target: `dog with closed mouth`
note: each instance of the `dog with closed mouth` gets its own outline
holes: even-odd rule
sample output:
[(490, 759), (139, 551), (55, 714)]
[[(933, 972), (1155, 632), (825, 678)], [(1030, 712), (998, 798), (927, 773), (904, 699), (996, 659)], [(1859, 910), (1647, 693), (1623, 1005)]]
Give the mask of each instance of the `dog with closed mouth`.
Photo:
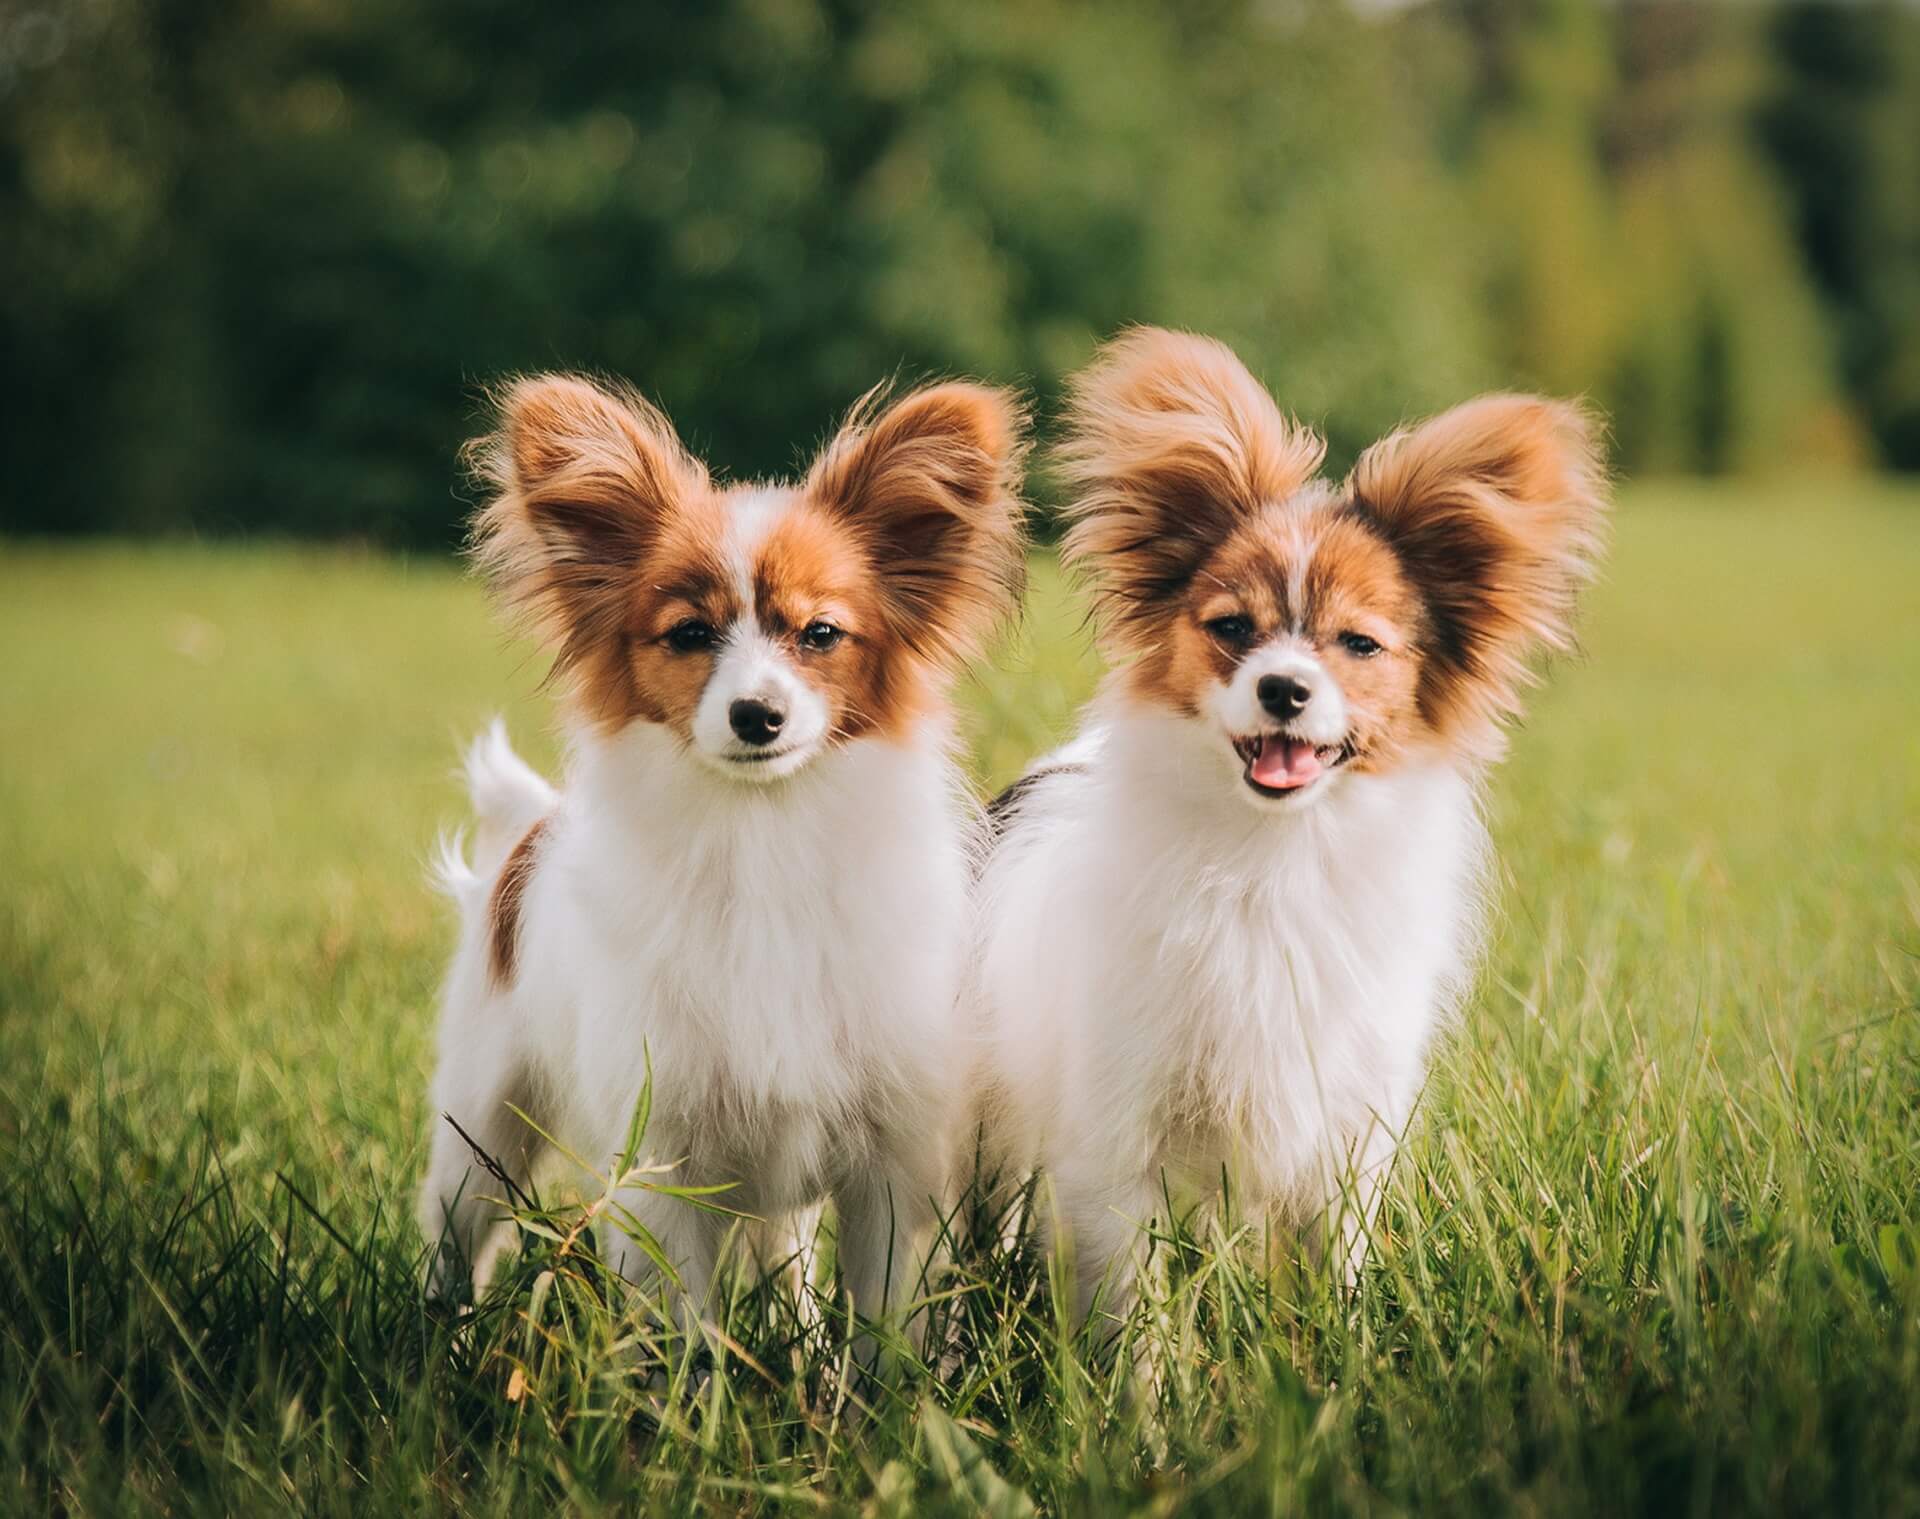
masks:
[(1050, 1180), (1053, 1216), (1071, 1239), (1079, 1309), (1126, 1306), (1148, 1219), (1229, 1188), (1241, 1207), (1335, 1245), (1357, 1271), (1386, 1168), (1411, 1114), (1432, 1039), (1465, 988), (1480, 939), (1488, 848), (1478, 796), (1539, 652), (1568, 647), (1573, 604), (1598, 555), (1607, 496), (1594, 428), (1575, 406), (1529, 396), (1488, 395), (1374, 444), (1342, 483), (1321, 479), (1322, 440), (1287, 418), (1228, 348), (1202, 337), (1141, 328), (1115, 339), (1075, 382), (1060, 466), (1069, 493), (1064, 560), (1092, 583), (1102, 644), (1114, 668), (1073, 743), (1041, 762), (994, 806), (998, 837), (982, 885), (979, 985), (986, 1042), (987, 1146), (1003, 1168), (1039, 1167)]
[[(721, 1202), (770, 1226), (830, 1199), (843, 1289), (863, 1317), (906, 1308), (955, 1164), (964, 1095), (953, 1078), (966, 1044), (957, 1022), (977, 815), (955, 762), (950, 683), (1016, 601), (1024, 566), (1018, 487), (1025, 419), (1009, 392), (958, 382), (862, 403), (798, 484), (720, 485), (681, 443), (665, 417), (631, 390), (550, 375), (509, 385), (476, 459), (490, 495), (475, 524), (476, 558), (500, 594), (550, 648), (566, 711), (571, 759), (557, 791), (516, 757), (497, 727), (467, 759), (477, 824), (473, 857), (449, 849), (441, 871), (462, 923), (443, 998), (432, 1152), (419, 1206), (435, 1293), (466, 1292), (500, 1243), (498, 1191), (446, 1114), (518, 1182), (539, 1162), (545, 1142), (514, 1110), (596, 1165), (619, 1151), (650, 1064), (655, 1078), (646, 1148), (678, 1184), (728, 1186)], [(659, 1244), (696, 1314), (720, 1266), (728, 1217), (637, 1186), (615, 1199)], [(602, 1251), (625, 1277), (652, 1284), (658, 1269), (634, 1237), (603, 1226)]]

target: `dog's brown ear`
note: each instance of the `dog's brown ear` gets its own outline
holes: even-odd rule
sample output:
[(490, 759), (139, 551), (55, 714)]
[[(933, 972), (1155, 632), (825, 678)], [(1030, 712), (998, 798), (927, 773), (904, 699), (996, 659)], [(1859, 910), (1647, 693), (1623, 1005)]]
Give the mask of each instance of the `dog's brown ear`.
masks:
[(1066, 563), (1089, 574), (1105, 606), (1108, 633), (1126, 643), (1131, 636), (1151, 637), (1151, 622), (1181, 593), (1215, 547), (1262, 504), (1288, 498), (1312, 477), (1324, 456), (1323, 440), (1285, 417), (1265, 390), (1226, 346), (1209, 338), (1143, 326), (1111, 341), (1071, 383), (1067, 438), (1054, 455), (1057, 468), (1072, 493), (1064, 511), (1070, 526), (1062, 547)]
[(1354, 501), (1390, 542), (1424, 599), (1429, 621), (1419, 696), (1423, 714), (1437, 733), (1497, 751), (1500, 722), (1516, 713), (1534, 653), (1570, 647), (1575, 594), (1591, 578), (1603, 540), (1608, 494), (1598, 427), (1579, 406), (1533, 396), (1495, 395), (1480, 398), (1374, 444), (1358, 461), (1348, 485)]
[(1021, 469), (1027, 446), (1025, 411), (1012, 391), (973, 383), (947, 382), (920, 389), (888, 405), (876, 391), (863, 398), (811, 469), (804, 488), (809, 499), (850, 526), (864, 546), (881, 584), (890, 631), (904, 646), (936, 666), (951, 668), (978, 651), (997, 623), (1017, 606), (1024, 580), (1024, 508), (1020, 499)]
[(705, 469), (687, 453), (664, 416), (640, 397), (573, 376), (550, 375), (514, 380), (497, 394), (498, 427), (472, 447), (477, 472), (492, 494), (474, 521), (474, 555), (507, 603), (525, 614), (556, 655), (555, 672), (567, 672), (619, 635), (630, 597), (632, 572), (656, 540), (663, 522), (709, 486)]

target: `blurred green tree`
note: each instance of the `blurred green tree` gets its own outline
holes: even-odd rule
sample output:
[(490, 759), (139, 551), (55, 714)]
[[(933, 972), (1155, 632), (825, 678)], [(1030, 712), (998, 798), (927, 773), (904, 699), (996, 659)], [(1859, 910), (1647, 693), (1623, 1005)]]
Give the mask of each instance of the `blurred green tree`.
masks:
[(1233, 341), (1290, 406), (1330, 431), (1337, 462), (1386, 427), (1492, 384), (1586, 391), (1618, 411), (1627, 462), (1693, 469), (1762, 465), (1798, 447), (1799, 419), (1838, 417), (1818, 307), (1745, 137), (1751, 27), (1731, 12), (1667, 45), (1680, 6), (1631, 4), (1605, 12), (1556, 0), (1454, 0), (1385, 13), (1328, 0), (1074, 3), (1070, 0), (672, 0), (560, 20), (496, 0), (17, 0), (0, 14), (0, 528), (291, 532), (443, 546), (459, 531), (456, 456), (485, 384), (505, 372), (562, 365), (626, 374), (666, 406), (693, 445), (736, 476), (787, 470), (865, 387), (887, 376), (963, 369), (1029, 384), (1045, 406), (1099, 338), (1131, 320), (1190, 325)]
[(1920, 469), (1920, 12), (1891, 0), (1841, 5), (1834, 0), (1798, 0), (1780, 7), (1769, 28), (1778, 75), (1758, 114), (1760, 133), (1791, 197), (1801, 245), (1834, 317), (1844, 375), (1887, 462), (1903, 469)]
[(1763, 177), (1743, 129), (1741, 102), (1753, 94), (1759, 54), (1753, 19), (1740, 9), (1675, 0), (1633, 0), (1602, 8), (1576, 0), (1454, 0), (1477, 55), (1474, 173), (1483, 221), (1490, 230), (1488, 300), (1496, 311), (1502, 369), (1525, 383), (1590, 394), (1613, 416), (1619, 461), (1625, 468), (1718, 471), (1848, 456), (1852, 427), (1837, 405), (1829, 339), (1773, 187)]

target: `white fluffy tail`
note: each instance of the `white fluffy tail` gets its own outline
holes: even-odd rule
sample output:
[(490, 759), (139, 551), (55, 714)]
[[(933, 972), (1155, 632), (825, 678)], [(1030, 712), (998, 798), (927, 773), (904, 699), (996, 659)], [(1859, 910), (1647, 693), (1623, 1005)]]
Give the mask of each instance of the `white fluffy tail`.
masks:
[(512, 750), (503, 719), (497, 718), (475, 739), (465, 755), (464, 768), (477, 821), (475, 868), (490, 875), (532, 823), (551, 812), (559, 800), (555, 789)]
[(513, 847), (532, 824), (552, 811), (559, 798), (554, 788), (513, 751), (503, 720), (496, 717), (468, 748), (464, 756), (463, 768), (476, 817), (473, 860), (467, 861), (464, 833), (441, 839), (435, 873), (445, 888), (458, 898), (464, 895), (463, 888), (476, 881), (489, 881)]

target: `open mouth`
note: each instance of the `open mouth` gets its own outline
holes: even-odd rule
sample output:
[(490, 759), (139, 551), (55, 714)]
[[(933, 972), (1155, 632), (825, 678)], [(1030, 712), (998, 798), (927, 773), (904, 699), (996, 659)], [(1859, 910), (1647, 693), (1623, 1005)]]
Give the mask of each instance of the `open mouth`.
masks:
[(1245, 764), (1244, 778), (1249, 787), (1263, 796), (1286, 797), (1302, 793), (1326, 773), (1344, 763), (1354, 755), (1350, 742), (1316, 745), (1278, 732), (1236, 737), (1232, 745)]

